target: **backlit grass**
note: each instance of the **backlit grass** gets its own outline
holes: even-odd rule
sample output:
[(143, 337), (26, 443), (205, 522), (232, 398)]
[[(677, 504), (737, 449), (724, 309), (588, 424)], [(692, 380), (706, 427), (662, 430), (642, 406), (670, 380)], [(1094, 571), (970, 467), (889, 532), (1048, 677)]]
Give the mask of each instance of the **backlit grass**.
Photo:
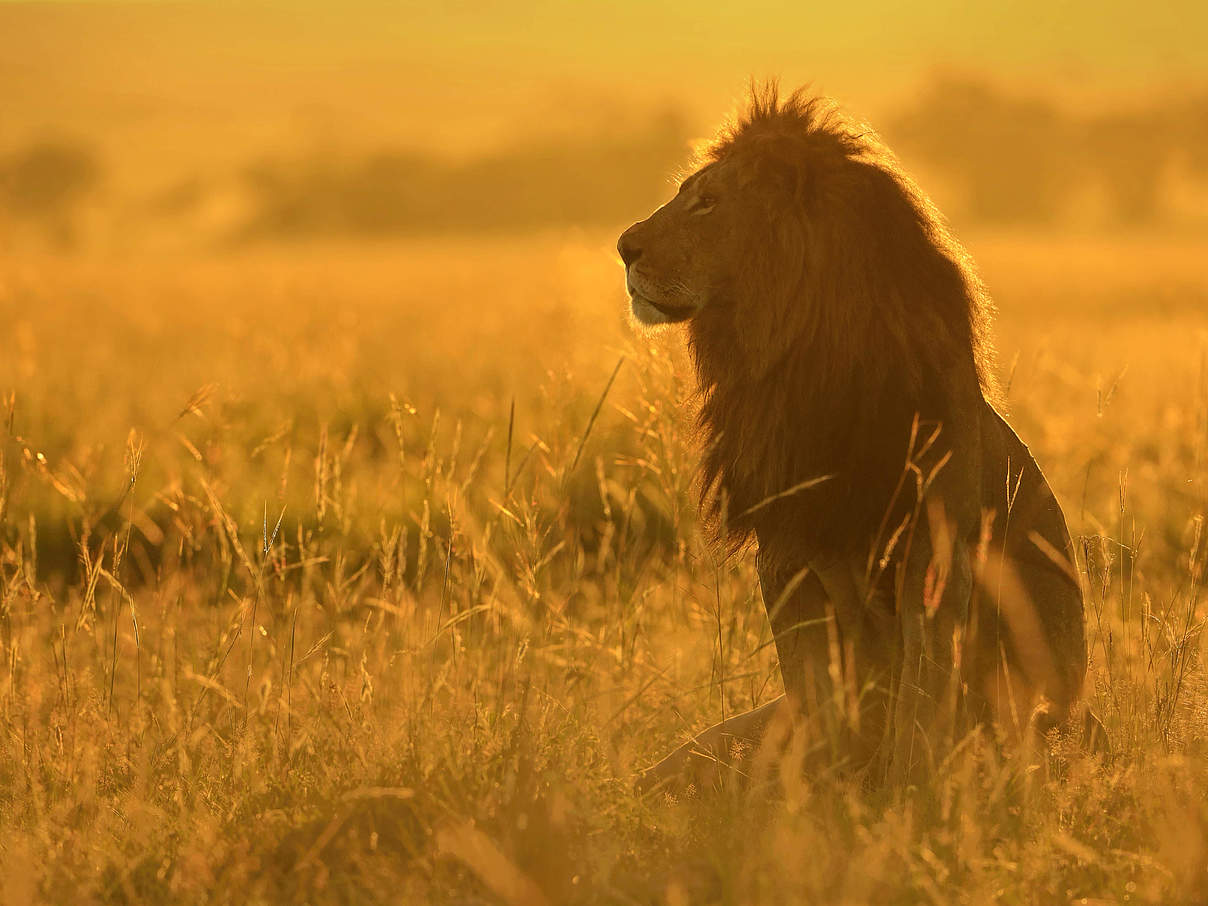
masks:
[(7, 901), (672, 903), (1201, 903), (1208, 894), (1208, 691), (1200, 661), (1208, 431), (1208, 284), (1201, 242), (1150, 239), (1092, 240), (985, 237), (971, 245), (1001, 309), (997, 334), (1011, 417), (1060, 494), (1083, 561), (1092, 662), (1090, 694), (1116, 749), (1106, 764), (1060, 744), (1038, 763), (970, 737), (932, 789), (902, 797), (785, 769), (775, 789), (750, 798), (733, 789), (670, 805), (635, 798), (632, 774), (702, 726), (780, 692), (751, 556), (724, 558), (701, 540), (692, 493), (691, 376), (676, 334), (635, 335), (606, 235), (525, 240), (334, 246), (154, 260), (20, 257), (0, 267), (0, 884)]

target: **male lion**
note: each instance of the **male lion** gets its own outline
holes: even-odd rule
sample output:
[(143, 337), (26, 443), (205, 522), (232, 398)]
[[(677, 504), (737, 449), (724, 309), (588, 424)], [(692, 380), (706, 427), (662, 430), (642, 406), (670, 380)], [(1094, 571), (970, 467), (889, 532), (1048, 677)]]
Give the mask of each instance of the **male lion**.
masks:
[(698, 419), (704, 437), (702, 505), (706, 516), (733, 550), (754, 539), (761, 586), (787, 695), (709, 729), (642, 775), (640, 787), (687, 775), (704, 784), (754, 743), (771, 727), (790, 728), (817, 754), (893, 783), (926, 776), (965, 729), (992, 720), (1009, 733), (1046, 730), (1074, 716), (1087, 664), (1083, 603), (1070, 537), (1061, 509), (1035, 460), (993, 405), (992, 349), (987, 336), (991, 304), (964, 249), (949, 235), (936, 211), (868, 130), (842, 117), (829, 103), (798, 91), (781, 101), (775, 85), (753, 90), (748, 109), (706, 149), (704, 165), (683, 182), (676, 197), (622, 234), (618, 246), (636, 319), (650, 325), (685, 322), (702, 398)]

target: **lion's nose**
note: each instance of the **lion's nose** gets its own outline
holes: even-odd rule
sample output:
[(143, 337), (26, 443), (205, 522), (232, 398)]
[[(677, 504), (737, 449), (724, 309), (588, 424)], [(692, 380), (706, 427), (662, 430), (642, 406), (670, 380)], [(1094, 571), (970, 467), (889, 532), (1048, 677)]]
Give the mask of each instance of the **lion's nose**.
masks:
[(620, 236), (617, 246), (618, 252), (624, 264), (627, 266), (633, 263), (641, 254), (641, 250), (639, 245), (636, 240), (636, 230), (638, 225), (636, 224), (628, 229)]

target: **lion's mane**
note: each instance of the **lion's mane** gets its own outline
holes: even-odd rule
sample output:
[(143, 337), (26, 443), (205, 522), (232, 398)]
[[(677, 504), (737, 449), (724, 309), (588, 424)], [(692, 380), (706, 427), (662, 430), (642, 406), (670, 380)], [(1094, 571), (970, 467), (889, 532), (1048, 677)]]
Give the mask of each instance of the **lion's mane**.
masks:
[[(730, 544), (739, 548), (754, 534), (779, 536), (818, 553), (850, 553), (875, 536), (898, 493), (915, 419), (943, 425), (958, 389), (979, 386), (986, 396), (993, 395), (992, 352), (987, 335), (992, 305), (965, 252), (949, 234), (938, 213), (867, 126), (842, 116), (830, 103), (799, 91), (782, 100), (774, 84), (752, 90), (749, 105), (704, 151), (705, 162), (734, 161), (750, 186), (746, 228), (735, 240), (728, 304), (707, 306), (691, 322), (688, 342), (700, 381), (699, 425), (704, 435), (702, 498), (703, 510)], [(790, 489), (826, 475), (826, 480), (786, 495)]]

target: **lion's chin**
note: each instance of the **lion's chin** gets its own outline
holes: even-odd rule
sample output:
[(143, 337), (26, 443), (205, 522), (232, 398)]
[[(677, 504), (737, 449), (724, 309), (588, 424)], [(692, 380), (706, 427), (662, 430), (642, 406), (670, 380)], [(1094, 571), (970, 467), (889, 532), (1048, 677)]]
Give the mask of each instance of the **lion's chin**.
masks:
[(644, 297), (634, 295), (631, 300), (631, 309), (636, 320), (644, 325), (653, 326), (682, 322), (691, 317), (697, 309), (692, 306), (659, 306)]

